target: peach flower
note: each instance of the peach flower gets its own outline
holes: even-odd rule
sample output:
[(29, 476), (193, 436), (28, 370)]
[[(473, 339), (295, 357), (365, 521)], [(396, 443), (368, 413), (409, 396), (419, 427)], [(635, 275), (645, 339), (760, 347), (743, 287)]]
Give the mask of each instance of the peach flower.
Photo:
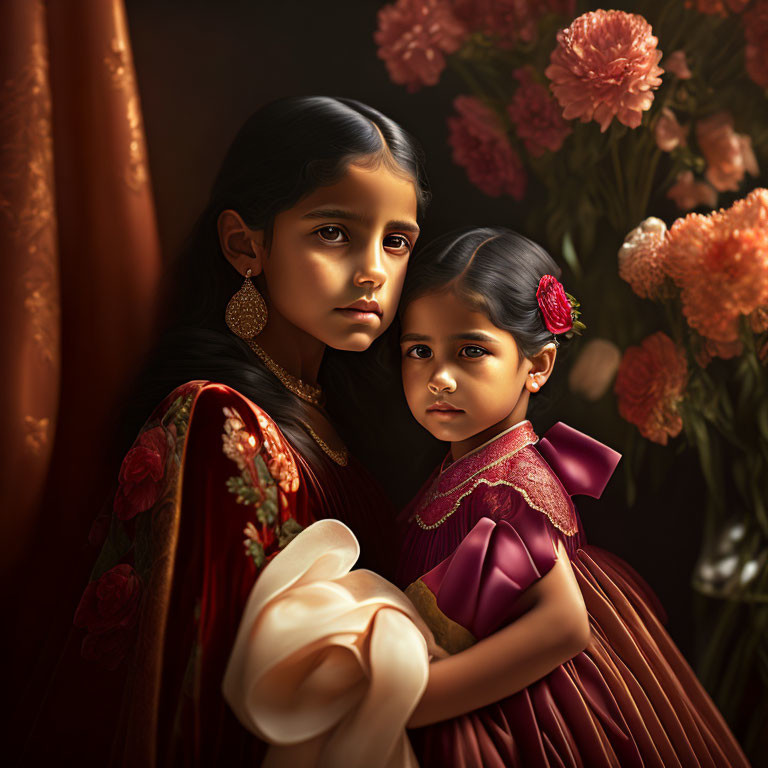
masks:
[(445, 66), (445, 54), (450, 54), (459, 49), (467, 34), (466, 27), (454, 16), (449, 0), (398, 0), (393, 4), (385, 6), (378, 11), (378, 28), (374, 34), (374, 40), (379, 47), (378, 56), (385, 61), (388, 71), (393, 82), (406, 86), (411, 93), (424, 85), (436, 85)]
[(557, 36), (557, 45), (551, 54), (550, 65), (544, 72), (551, 81), (551, 88), (562, 108), (565, 119), (579, 118), (583, 122), (595, 120), (605, 132), (615, 116), (623, 124), (631, 128), (639, 127), (642, 119), (642, 113), (650, 108), (654, 98), (653, 90), (661, 84), (662, 69), (658, 66), (662, 53), (657, 48), (658, 41), (645, 17), (620, 11), (606, 11), (602, 9), (579, 16), (568, 28), (560, 31)]
[(511, 104), (507, 108), (509, 116), (515, 126), (518, 137), (522, 140), (527, 150), (535, 157), (541, 156), (547, 151), (556, 151), (560, 149), (565, 139), (573, 130), (563, 118), (560, 109), (545, 86), (535, 81), (529, 68), (521, 68), (512, 72), (519, 83)]
[(748, 75), (757, 85), (764, 89), (768, 89), (768, 0), (759, 0), (744, 14), (743, 18), (745, 41), (745, 64)]
[(686, 0), (685, 5), (689, 9), (694, 8), (703, 14), (712, 15), (718, 15), (724, 17), (728, 15), (728, 10), (736, 14), (740, 13), (749, 4), (750, 0), (718, 0)]
[(705, 176), (718, 191), (736, 191), (746, 172), (756, 177), (760, 171), (753, 151), (750, 136), (734, 133), (734, 123), (732, 115), (723, 111), (698, 122), (696, 128), (697, 141), (708, 165)]
[(686, 211), (702, 206), (715, 207), (717, 203), (717, 193), (714, 188), (705, 182), (695, 180), (693, 171), (687, 170), (679, 173), (676, 178), (675, 184), (671, 186), (667, 192), (667, 197), (675, 201), (679, 209)]
[(694, 348), (694, 356), (700, 367), (704, 368), (716, 357), (723, 359), (731, 359), (739, 355), (743, 352), (743, 345), (741, 341), (737, 340), (730, 342), (719, 342), (702, 337), (699, 348)]
[(666, 445), (669, 437), (676, 437), (682, 429), (683, 423), (677, 406), (683, 400), (688, 374), (685, 352), (664, 332), (657, 332), (643, 340), (639, 346), (628, 347), (620, 364), (614, 389), (618, 399), (619, 412), (624, 419), (636, 425), (643, 436), (656, 443)]
[(768, 303), (768, 190), (758, 188), (729, 209), (704, 216), (694, 213), (676, 221), (670, 230), (663, 248), (666, 271), (680, 288), (684, 314), (690, 326), (707, 338), (720, 344), (732, 344), (739, 339), (739, 315), (748, 315)]
[(448, 118), (449, 132), (449, 141), (453, 149), (453, 158), (456, 163), (464, 167), (471, 182), (487, 195), (494, 197), (506, 194), (517, 200), (523, 199), (527, 184), (527, 177), (520, 157), (511, 147), (501, 124), (495, 113), (475, 97), (459, 96), (454, 101), (454, 107), (460, 116)]
[(677, 50), (672, 53), (663, 59), (664, 70), (674, 75), (681, 80), (686, 80), (691, 78), (692, 74), (689, 68), (684, 50)]
[(571, 19), (575, 6), (575, 0), (454, 0), (454, 11), (458, 18), (472, 31), (479, 31), (491, 38), (502, 48), (508, 49), (514, 47), (518, 42), (529, 43), (536, 39), (538, 31), (538, 20), (551, 12)]
[(667, 107), (664, 107), (656, 123), (654, 130), (654, 135), (658, 148), (665, 152), (670, 152), (679, 146), (685, 146), (688, 132), (689, 132), (689, 126), (682, 126), (678, 121), (676, 116), (672, 110)]
[(607, 339), (595, 338), (586, 343), (571, 369), (568, 378), (569, 389), (592, 403), (599, 400), (608, 389), (617, 371), (621, 358), (621, 353), (617, 345)]
[(664, 242), (667, 229), (665, 223), (657, 218), (649, 217), (627, 235), (618, 253), (619, 276), (629, 283), (635, 293), (642, 298), (657, 299), (666, 296), (665, 282), (667, 277), (664, 267), (662, 246)]

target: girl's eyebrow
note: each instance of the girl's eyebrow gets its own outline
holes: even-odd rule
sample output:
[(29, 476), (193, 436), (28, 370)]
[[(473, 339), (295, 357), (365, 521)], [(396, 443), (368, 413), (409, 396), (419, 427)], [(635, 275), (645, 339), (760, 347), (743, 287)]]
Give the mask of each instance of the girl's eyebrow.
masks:
[[(493, 343), (497, 341), (495, 338), (481, 331), (469, 331), (451, 335), (448, 340), (463, 340)], [(400, 343), (411, 341), (432, 341), (431, 337), (424, 335), (413, 333), (409, 333), (401, 336)]]
[[(358, 213), (341, 208), (319, 208), (304, 214), (302, 218), (313, 219), (342, 219), (354, 221), (360, 223), (366, 223), (366, 218)], [(393, 220), (388, 222), (386, 228), (393, 229), (403, 230), (411, 233), (418, 234), (421, 230), (415, 222), (403, 220)]]
[(493, 343), (497, 341), (494, 337), (481, 331), (470, 331), (452, 335), (449, 340), (466, 340), (490, 343)]

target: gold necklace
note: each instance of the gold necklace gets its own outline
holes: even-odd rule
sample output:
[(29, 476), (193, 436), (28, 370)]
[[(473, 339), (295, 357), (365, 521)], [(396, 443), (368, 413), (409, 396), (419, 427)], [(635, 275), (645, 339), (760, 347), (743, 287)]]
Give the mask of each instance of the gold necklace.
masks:
[(348, 450), (345, 448), (339, 450), (333, 449), (317, 434), (308, 422), (301, 420), (302, 424), (321, 449), (339, 466), (347, 466), (349, 457)]
[(314, 405), (320, 405), (323, 399), (323, 392), (320, 386), (310, 384), (292, 375), (283, 368), (270, 357), (266, 351), (262, 348), (252, 339), (246, 339), (247, 343), (270, 371), (283, 385), (283, 386), (303, 400)]

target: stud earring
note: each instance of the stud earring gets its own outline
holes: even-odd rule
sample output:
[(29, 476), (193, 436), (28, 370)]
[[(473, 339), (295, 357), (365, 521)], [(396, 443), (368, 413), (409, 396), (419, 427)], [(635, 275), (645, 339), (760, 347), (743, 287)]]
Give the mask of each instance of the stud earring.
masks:
[(225, 312), (225, 320), (230, 330), (238, 336), (246, 340), (255, 337), (262, 331), (266, 324), (268, 315), (267, 306), (262, 296), (251, 281), (252, 270), (248, 268), (243, 285), (232, 297), (228, 303)]

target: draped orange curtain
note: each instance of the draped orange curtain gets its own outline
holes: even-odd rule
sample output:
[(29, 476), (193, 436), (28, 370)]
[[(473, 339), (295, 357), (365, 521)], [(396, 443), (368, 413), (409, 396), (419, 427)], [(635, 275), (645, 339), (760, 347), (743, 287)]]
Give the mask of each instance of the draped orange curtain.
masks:
[(21, 561), (33, 535), (59, 539), (60, 548), (77, 543), (69, 538), (82, 535), (94, 513), (94, 502), (109, 484), (104, 459), (115, 401), (135, 372), (154, 329), (156, 294), (161, 261), (139, 98), (122, 0), (3, 0), (0, 7), (0, 314), (0, 445), (0, 565), (4, 570)]
[[(89, 529), (116, 473), (111, 450), (117, 403), (136, 373), (154, 334), (161, 259), (139, 99), (123, 0), (1, 0), (0, 11), (0, 570), (3, 576), (3, 624), (13, 630), (3, 633), (3, 658), (12, 659), (3, 687), (14, 708), (3, 743), (6, 757), (31, 745), (30, 728), (47, 699), (48, 682), (65, 646), (74, 610), (94, 557), (86, 544)], [(78, 704), (76, 680), (66, 706), (73, 712)]]

